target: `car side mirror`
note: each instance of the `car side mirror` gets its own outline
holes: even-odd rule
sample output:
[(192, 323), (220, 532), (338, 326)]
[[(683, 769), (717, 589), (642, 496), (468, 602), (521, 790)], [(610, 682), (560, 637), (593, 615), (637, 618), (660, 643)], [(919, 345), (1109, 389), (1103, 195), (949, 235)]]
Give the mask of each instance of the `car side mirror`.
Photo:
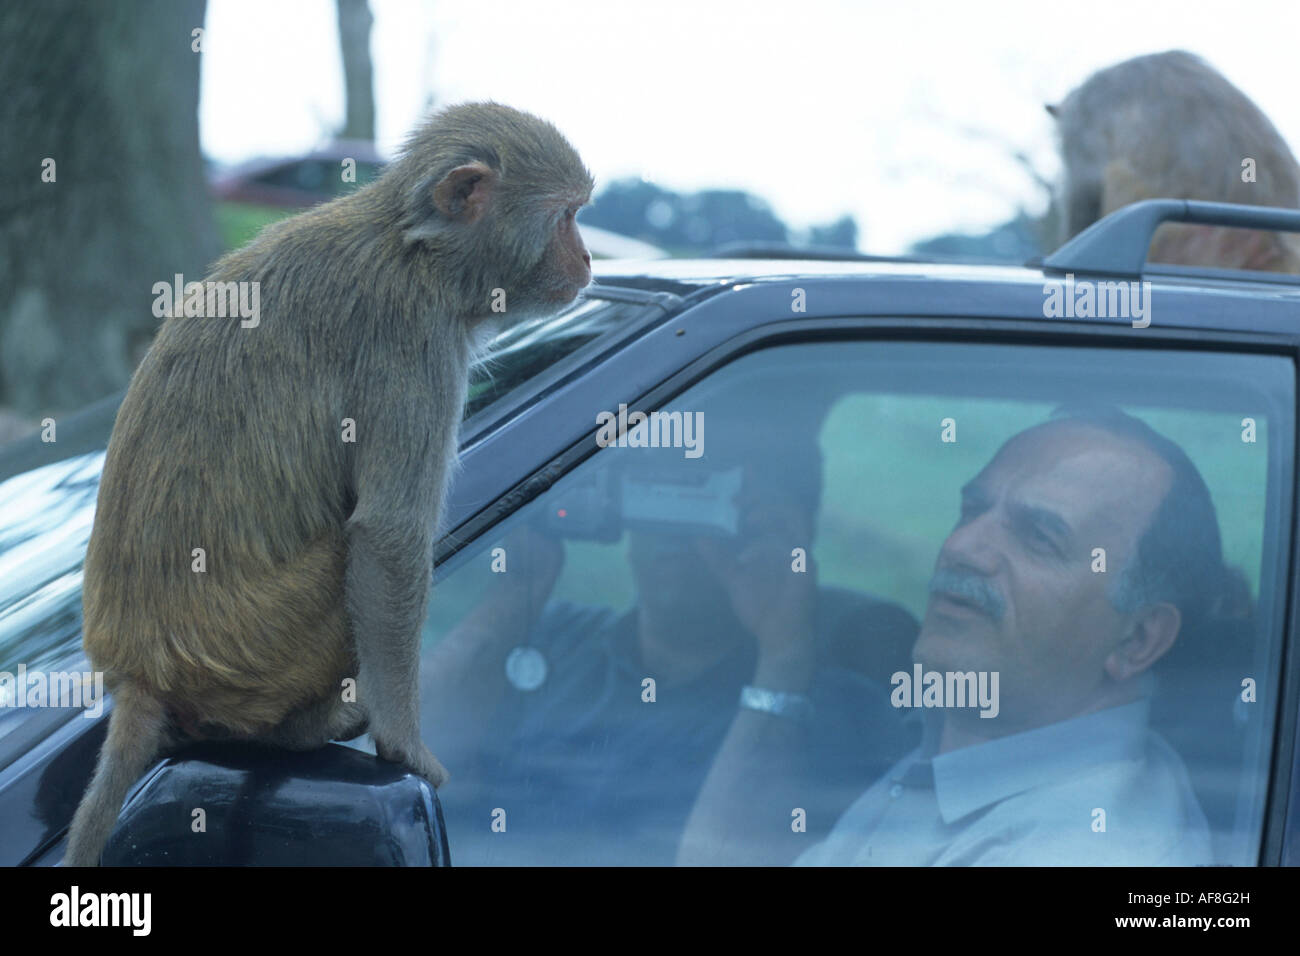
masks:
[(448, 866), (450, 858), (442, 812), (435, 790), (428, 782), (392, 764), (339, 743), (302, 753), (244, 742), (192, 744), (156, 766), (129, 797), (100, 860), (104, 866)]

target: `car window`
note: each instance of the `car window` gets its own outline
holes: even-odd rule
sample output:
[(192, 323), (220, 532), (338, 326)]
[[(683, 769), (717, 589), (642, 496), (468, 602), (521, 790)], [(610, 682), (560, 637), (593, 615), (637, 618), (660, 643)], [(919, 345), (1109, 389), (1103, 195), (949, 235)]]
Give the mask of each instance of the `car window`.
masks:
[(440, 567), (424, 632), (422, 733), (453, 776), (440, 792), (458, 864), (670, 864), (702, 849), (755, 862), (814, 864), (1254, 864), (1259, 850), (1278, 677), (1292, 462), (1294, 372), (1282, 357), (1188, 352), (905, 342), (830, 342), (775, 346), (734, 360), (658, 409), (604, 409), (613, 416), (663, 412), (608, 442), (549, 489)]
[(254, 178), (254, 181), (265, 185), (290, 188), (307, 192), (321, 192), (326, 189), (330, 176), (322, 161), (308, 160), (301, 160), (272, 169)]
[(382, 164), (366, 161), (357, 161), (355, 172), (355, 181), (344, 181), (340, 174), (340, 160), (318, 159), (302, 159), (277, 167), (253, 178), (254, 182), (269, 186), (288, 188), (315, 194), (326, 194), (331, 197), (346, 194), (375, 179), (382, 169)]

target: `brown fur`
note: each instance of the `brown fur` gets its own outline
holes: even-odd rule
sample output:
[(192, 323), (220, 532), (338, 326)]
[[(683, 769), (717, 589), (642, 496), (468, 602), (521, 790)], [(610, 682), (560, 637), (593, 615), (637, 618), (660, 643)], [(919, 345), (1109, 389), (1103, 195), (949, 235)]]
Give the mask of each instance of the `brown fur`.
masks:
[[(575, 151), (548, 122), (497, 104), (468, 104), (441, 112), (413, 135), (403, 155), (371, 186), (267, 228), (253, 243), (220, 259), (208, 280), (260, 282), (260, 325), (242, 329), (237, 318), (167, 318), (132, 381), (111, 438), (85, 567), (84, 646), (116, 696), (109, 734), (94, 780), (72, 826), (67, 863), (94, 864), (131, 784), (170, 743), (197, 735), (251, 737), (307, 749), (370, 729), (379, 753), (440, 784), (448, 774), (419, 739), (417, 693), (419, 633), (431, 578), (434, 535), (454, 458), (470, 363), (491, 318), (512, 322), (565, 305), (590, 281), (589, 261), (571, 214), (590, 197), (591, 179)], [(341, 702), (341, 682), (357, 678), (358, 704)], [(206, 573), (191, 570), (193, 548), (206, 550)], [(492, 313), (494, 289), (505, 290), (505, 315)], [(356, 422), (356, 443), (341, 440), (345, 417)]]
[[(1057, 118), (1065, 170), (1062, 188), (1062, 240), (1072, 237), (1096, 220), (1125, 205), (1149, 198), (1172, 198), (1300, 208), (1300, 165), (1273, 125), (1252, 101), (1201, 59), (1181, 50), (1135, 58), (1097, 72), (1050, 112)], [(1185, 225), (1166, 225), (1157, 230), (1148, 257), (1153, 261), (1187, 265), (1300, 272), (1300, 241), (1292, 234)], [(1242, 181), (1242, 160), (1255, 159), (1256, 182)]]

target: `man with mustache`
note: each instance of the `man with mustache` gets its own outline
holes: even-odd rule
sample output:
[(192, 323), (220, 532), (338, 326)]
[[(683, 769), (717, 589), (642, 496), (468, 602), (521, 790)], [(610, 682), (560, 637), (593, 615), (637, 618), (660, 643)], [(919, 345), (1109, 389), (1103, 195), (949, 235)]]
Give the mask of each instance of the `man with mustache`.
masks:
[[(998, 673), (1001, 702), (991, 720), (976, 707), (943, 706), (919, 711), (926, 723), (922, 744), (856, 800), (823, 841), (803, 852), (795, 865), (1189, 865), (1211, 863), (1208, 828), (1181, 757), (1147, 724), (1155, 664), (1170, 653), (1183, 634), (1203, 624), (1226, 585), (1217, 521), (1205, 482), (1180, 447), (1119, 410), (1068, 410), (1009, 439), (984, 470), (962, 489), (961, 515), (938, 555), (930, 599), (912, 656), (924, 671)], [(1109, 574), (1095, 571), (1094, 548), (1104, 548)]]

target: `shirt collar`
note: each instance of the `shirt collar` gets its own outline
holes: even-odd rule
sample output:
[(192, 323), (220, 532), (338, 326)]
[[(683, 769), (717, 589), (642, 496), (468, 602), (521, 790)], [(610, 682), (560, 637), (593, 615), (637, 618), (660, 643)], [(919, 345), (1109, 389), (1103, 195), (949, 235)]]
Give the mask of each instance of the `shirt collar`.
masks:
[(1145, 749), (1150, 700), (1145, 696), (1133, 702), (934, 756), (931, 761), (937, 802), (945, 825), (1015, 794), (1070, 779), (1085, 768), (1102, 763), (1141, 759)]

